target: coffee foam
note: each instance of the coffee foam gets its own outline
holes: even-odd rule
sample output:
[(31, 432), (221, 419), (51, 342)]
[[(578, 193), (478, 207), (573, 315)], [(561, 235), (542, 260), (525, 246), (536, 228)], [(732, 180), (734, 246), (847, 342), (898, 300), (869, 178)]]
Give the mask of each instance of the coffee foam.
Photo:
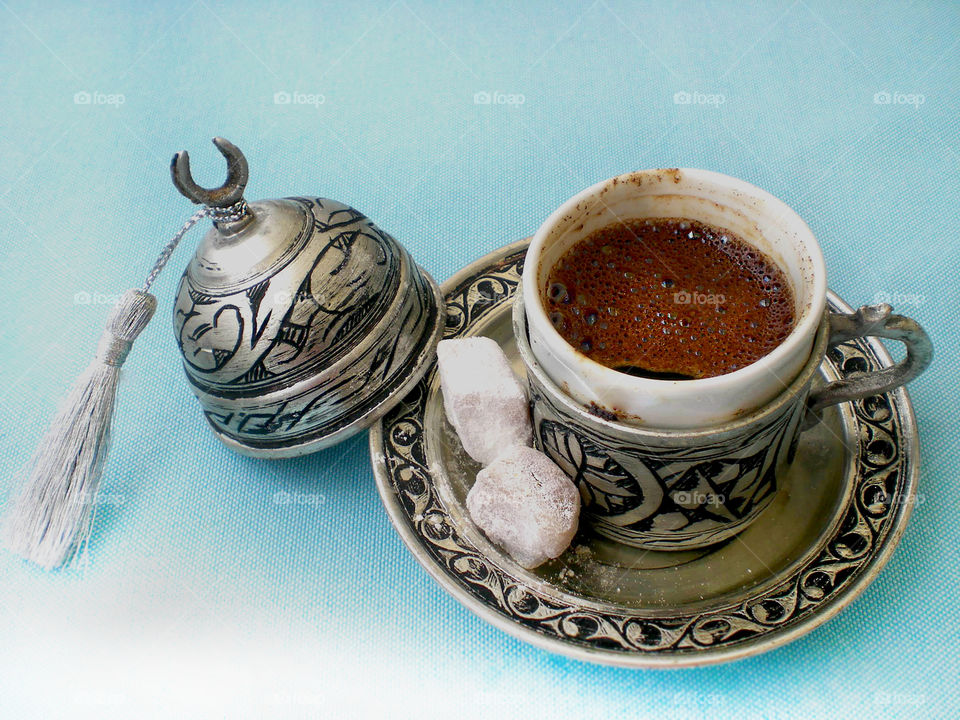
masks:
[(550, 319), (563, 337), (582, 353), (609, 367), (644, 376), (672, 379), (709, 377), (732, 372), (766, 355), (788, 336), (795, 322), (793, 293), (782, 270), (774, 262), (729, 230), (682, 218), (649, 218), (613, 224), (598, 230), (568, 248), (551, 270), (543, 292)]

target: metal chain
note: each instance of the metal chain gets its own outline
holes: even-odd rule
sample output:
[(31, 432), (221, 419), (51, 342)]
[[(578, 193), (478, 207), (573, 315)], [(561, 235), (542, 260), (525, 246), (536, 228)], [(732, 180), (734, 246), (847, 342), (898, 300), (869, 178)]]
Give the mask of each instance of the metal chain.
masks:
[(237, 221), (243, 219), (250, 211), (245, 201), (242, 197), (237, 203), (226, 207), (208, 207), (209, 214), (214, 223), (225, 223)]

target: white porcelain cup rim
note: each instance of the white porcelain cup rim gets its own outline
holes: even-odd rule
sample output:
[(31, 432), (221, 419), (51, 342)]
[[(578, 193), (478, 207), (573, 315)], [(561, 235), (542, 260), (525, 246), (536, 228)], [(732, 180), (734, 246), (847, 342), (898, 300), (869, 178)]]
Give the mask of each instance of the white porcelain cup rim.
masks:
[[(638, 419), (641, 424), (666, 427), (689, 427), (718, 424), (756, 408), (775, 397), (777, 387), (784, 391), (807, 359), (825, 310), (827, 290), (826, 270), (822, 252), (812, 232), (796, 212), (776, 197), (742, 180), (711, 171), (695, 169), (643, 170), (604, 180), (571, 197), (545, 220), (531, 240), (522, 276), (522, 290), (534, 354), (553, 380), (584, 402), (599, 400), (608, 405), (612, 389), (627, 416)], [(778, 250), (794, 246), (797, 257), (774, 257), (783, 270), (792, 271), (794, 291), (798, 298), (796, 323), (790, 334), (772, 351), (754, 363), (730, 373), (702, 379), (680, 381), (642, 378), (620, 373), (583, 356), (561, 336), (550, 321), (540, 293), (546, 270), (540, 263), (546, 246), (561, 242), (575, 219), (603, 206), (605, 193), (633, 185), (638, 191), (647, 190), (647, 202), (674, 194), (682, 197), (688, 190), (725, 198), (730, 210), (754, 222), (761, 237), (775, 233)], [(734, 406), (738, 397), (749, 398), (752, 390), (761, 386), (771, 388), (750, 400), (752, 407)], [(698, 405), (717, 397), (718, 405), (709, 417), (698, 410)], [(756, 237), (743, 237), (749, 244), (758, 244)], [(589, 397), (600, 386), (605, 394)], [(557, 230), (565, 225), (567, 229), (558, 238)], [(768, 247), (758, 248), (769, 255)], [(797, 288), (796, 276), (802, 278)], [(804, 267), (782, 267), (799, 264)]]

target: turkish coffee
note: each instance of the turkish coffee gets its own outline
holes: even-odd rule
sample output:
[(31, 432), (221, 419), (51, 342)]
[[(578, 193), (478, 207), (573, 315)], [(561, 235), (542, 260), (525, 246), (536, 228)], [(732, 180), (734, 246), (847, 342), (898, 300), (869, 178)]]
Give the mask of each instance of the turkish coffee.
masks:
[(771, 259), (729, 230), (684, 218), (646, 218), (623, 221), (601, 228), (571, 246), (554, 265), (542, 290), (550, 320), (564, 339), (588, 357), (612, 369), (642, 377), (673, 380), (708, 378), (732, 372), (766, 356), (789, 335), (795, 324), (794, 295), (783, 271)]

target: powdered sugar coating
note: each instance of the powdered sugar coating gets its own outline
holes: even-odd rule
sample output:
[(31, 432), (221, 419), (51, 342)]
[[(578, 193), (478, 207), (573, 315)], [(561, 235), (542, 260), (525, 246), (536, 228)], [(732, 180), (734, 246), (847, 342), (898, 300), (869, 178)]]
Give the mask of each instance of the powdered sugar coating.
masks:
[(562, 554), (570, 544), (577, 531), (580, 507), (580, 495), (575, 485), (561, 469), (542, 453), (529, 447), (514, 446), (478, 473), (475, 483), (467, 495), (466, 505), (472, 519), (490, 539), (505, 549), (521, 566), (530, 569)]
[(476, 461), (484, 465), (491, 464), (501, 452), (514, 445), (531, 445), (532, 431), (526, 392), (514, 374), (505, 354), (494, 340), (483, 336), (441, 341), (437, 348), (438, 364), (446, 416), (457, 432), (465, 451)]

